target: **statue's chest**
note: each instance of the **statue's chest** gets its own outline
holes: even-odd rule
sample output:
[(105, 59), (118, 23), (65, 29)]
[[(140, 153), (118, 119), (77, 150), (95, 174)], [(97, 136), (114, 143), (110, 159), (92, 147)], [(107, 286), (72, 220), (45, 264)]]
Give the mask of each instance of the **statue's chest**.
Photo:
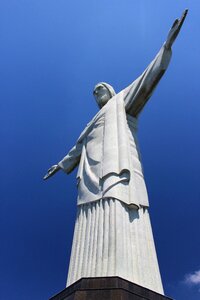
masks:
[(88, 134), (85, 138), (85, 146), (88, 154), (90, 158), (96, 161), (100, 161), (102, 157), (102, 144), (104, 136), (104, 130), (105, 114), (100, 114), (96, 121), (93, 124)]

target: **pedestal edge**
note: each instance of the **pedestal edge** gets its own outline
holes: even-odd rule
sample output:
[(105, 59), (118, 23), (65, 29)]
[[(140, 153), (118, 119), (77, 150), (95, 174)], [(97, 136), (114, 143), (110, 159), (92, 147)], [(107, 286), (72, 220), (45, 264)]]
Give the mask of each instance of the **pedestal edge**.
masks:
[(107, 290), (123, 290), (134, 295), (136, 295), (144, 299), (151, 300), (151, 299), (166, 300), (172, 300), (172, 298), (170, 298), (164, 295), (162, 295), (156, 292), (144, 287), (117, 276), (114, 276), (110, 277), (94, 277), (82, 278), (77, 281), (57, 294), (51, 297), (49, 300), (63, 300), (67, 297), (76, 292), (85, 291), (89, 292), (100, 290), (104, 291)]

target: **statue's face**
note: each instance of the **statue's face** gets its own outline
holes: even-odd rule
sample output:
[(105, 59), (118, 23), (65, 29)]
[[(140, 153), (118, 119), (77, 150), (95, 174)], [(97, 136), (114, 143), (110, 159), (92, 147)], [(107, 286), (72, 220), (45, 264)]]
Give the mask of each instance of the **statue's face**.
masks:
[(93, 94), (100, 108), (104, 106), (109, 100), (110, 98), (111, 100), (111, 96), (109, 91), (105, 86), (100, 84), (100, 85), (97, 86), (94, 91)]

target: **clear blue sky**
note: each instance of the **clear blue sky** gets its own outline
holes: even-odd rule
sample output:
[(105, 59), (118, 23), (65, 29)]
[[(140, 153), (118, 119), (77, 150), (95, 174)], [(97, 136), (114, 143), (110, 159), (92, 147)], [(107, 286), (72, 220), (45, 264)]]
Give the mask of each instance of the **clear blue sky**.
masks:
[(93, 86), (100, 81), (105, 81), (113, 85), (117, 92), (127, 86), (141, 73), (154, 57), (162, 45), (173, 22), (188, 6), (189, 14), (173, 49), (173, 57), (168, 70), (140, 117), (139, 138), (143, 161), (144, 171), (151, 205), (150, 212), (161, 272), (166, 294), (178, 300), (200, 300), (200, 236), (199, 232), (200, 190), (199, 176), (200, 164), (200, 95), (199, 80), (200, 61), (199, 57), (200, 37), (200, 1), (142, 0), (138, 1), (128, 0), (87, 0), (0, 0), (0, 107), (1, 123), (0, 130), (1, 152), (0, 243), (0, 300), (45, 300), (65, 287), (76, 209), (76, 195), (75, 172), (69, 177), (61, 172), (47, 182), (43, 182), (42, 178), (48, 168), (59, 161), (73, 145), (83, 128), (98, 110), (92, 95)]

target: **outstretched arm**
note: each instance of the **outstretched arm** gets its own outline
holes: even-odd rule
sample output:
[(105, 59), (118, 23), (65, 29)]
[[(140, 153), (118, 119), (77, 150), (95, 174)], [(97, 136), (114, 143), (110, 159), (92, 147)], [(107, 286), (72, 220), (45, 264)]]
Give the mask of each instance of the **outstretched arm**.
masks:
[(170, 30), (166, 41), (155, 58), (150, 64), (140, 77), (135, 80), (128, 88), (129, 90), (125, 98), (125, 105), (127, 113), (135, 117), (137, 117), (140, 112), (149, 99), (158, 83), (165, 72), (169, 64), (172, 52), (171, 49), (172, 46), (179, 33), (184, 21), (187, 14), (188, 10), (185, 10), (181, 18), (180, 19), (176, 19), (172, 26)]
[(49, 178), (62, 169), (62, 170), (68, 174), (74, 170), (74, 169), (79, 163), (82, 151), (84, 138), (86, 137), (93, 123), (93, 118), (92, 121), (87, 124), (87, 125), (79, 137), (76, 143), (76, 144), (69, 152), (57, 165), (53, 165), (49, 170), (48, 168), (47, 174), (42, 178), (45, 180)]
[(53, 165), (50, 169), (48, 169), (47, 173), (44, 177), (43, 179), (45, 180), (51, 177), (61, 169), (68, 174), (77, 166), (80, 160), (81, 153), (82, 149), (82, 144), (81, 142), (77, 142), (77, 143), (69, 152), (57, 165)]

